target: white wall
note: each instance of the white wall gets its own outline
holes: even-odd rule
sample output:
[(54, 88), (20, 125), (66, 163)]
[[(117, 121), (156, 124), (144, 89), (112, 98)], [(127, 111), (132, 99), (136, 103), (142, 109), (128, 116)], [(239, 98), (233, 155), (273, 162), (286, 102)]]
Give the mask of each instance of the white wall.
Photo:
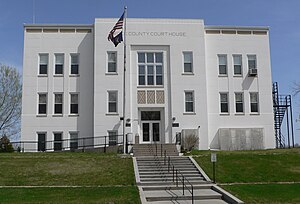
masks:
[[(209, 141), (211, 142), (216, 135), (219, 128), (263, 128), (265, 137), (265, 148), (275, 148), (274, 124), (273, 121), (272, 90), (271, 67), (270, 62), (269, 35), (237, 34), (206, 34), (205, 37), (207, 79), (208, 83), (208, 117)], [(227, 54), (228, 73), (228, 77), (218, 77), (218, 54)], [(220, 105), (219, 92), (229, 92), (229, 115), (224, 115), (220, 114)], [(257, 77), (249, 77), (248, 72), (247, 55), (252, 54), (256, 55), (258, 73)], [(232, 54), (242, 54), (242, 77), (233, 76), (233, 61)], [(234, 93), (237, 92), (244, 92), (244, 114), (235, 114), (235, 102)], [(250, 99), (249, 92), (259, 92), (259, 114), (250, 114)]]
[[(79, 131), (79, 137), (92, 137), (93, 135), (93, 45), (93, 33), (46, 33), (38, 32), (36, 33), (26, 32), (26, 29), (38, 28), (35, 26), (25, 26), (24, 37), (23, 87), (22, 116), (21, 141), (37, 141), (37, 136), (36, 132), (47, 132), (47, 140), (53, 140), (53, 131), (63, 132), (63, 139), (69, 139), (69, 131)], [(63, 106), (63, 117), (54, 117), (54, 92), (63, 92), (64, 101)], [(47, 116), (43, 117), (38, 116), (38, 92), (43, 92), (48, 93)], [(64, 75), (61, 77), (54, 76), (54, 66), (55, 60), (54, 53), (62, 53), (65, 55), (64, 60)], [(48, 76), (44, 77), (38, 76), (39, 64), (39, 53), (45, 53), (49, 54), (48, 72)], [(70, 77), (70, 53), (79, 53), (79, 72), (80, 76), (76, 77)], [(79, 116), (72, 116), (69, 114), (70, 110), (70, 92), (79, 92)], [(48, 29), (50, 28), (44, 25), (44, 28)], [(92, 27), (87, 28), (92, 29)]]

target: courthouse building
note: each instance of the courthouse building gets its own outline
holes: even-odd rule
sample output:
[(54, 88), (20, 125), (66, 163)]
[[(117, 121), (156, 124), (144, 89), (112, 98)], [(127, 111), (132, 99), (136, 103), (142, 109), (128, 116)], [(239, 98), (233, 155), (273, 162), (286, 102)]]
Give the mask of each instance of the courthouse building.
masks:
[[(138, 19), (128, 18), (126, 29), (127, 59), (125, 76), (126, 98), (124, 120), (126, 124), (125, 131), (131, 143), (175, 143), (179, 135), (183, 137), (194, 136), (199, 138), (198, 149), (248, 149), (275, 148), (275, 143), (272, 98), (272, 86), (269, 39), (269, 29), (265, 27), (209, 26), (205, 25), (202, 19)], [(114, 135), (123, 135), (123, 76), (124, 52), (122, 43), (115, 47), (107, 38), (109, 32), (117, 20), (100, 18), (90, 25), (60, 25), (36, 24), (24, 26), (23, 91), (21, 141), (55, 141), (46, 145), (49, 150), (54, 143), (66, 139), (73, 144), (62, 143), (58, 148), (78, 147), (77, 139), (93, 137), (87, 141), (91, 147), (101, 146), (103, 140), (97, 138), (108, 135), (110, 145), (123, 139)], [(24, 145), (25, 150), (44, 150), (42, 146), (33, 143)]]

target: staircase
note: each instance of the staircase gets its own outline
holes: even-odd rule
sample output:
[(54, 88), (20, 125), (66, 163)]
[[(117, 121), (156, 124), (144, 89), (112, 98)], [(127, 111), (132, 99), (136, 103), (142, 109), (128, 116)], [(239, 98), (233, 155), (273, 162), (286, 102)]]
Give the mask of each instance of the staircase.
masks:
[(177, 156), (179, 155), (175, 144), (160, 144), (156, 143), (158, 144), (134, 144), (133, 147), (133, 154), (135, 157), (146, 156), (154, 155), (157, 156), (164, 156), (165, 152), (167, 156)]
[(288, 116), (288, 108), (291, 108), (291, 95), (279, 95), (278, 92), (278, 85), (276, 81), (275, 83), (273, 83), (273, 102), (274, 122), (275, 135), (276, 143), (276, 147), (279, 148), (285, 148), (286, 144), (285, 143), (285, 138), (283, 134), (282, 135), (281, 127), (285, 116), (289, 117)]
[[(169, 152), (177, 155), (175, 156), (160, 155), (161, 151), (156, 147), (152, 145), (138, 145), (133, 149), (135, 157), (134, 158), (134, 165), (136, 180), (140, 193), (142, 204), (152, 203), (153, 204), (162, 204), (173, 203), (182, 204), (186, 203), (201, 204), (207, 204), (244, 203), (214, 184), (210, 180), (203, 171), (193, 159), (189, 157), (180, 157), (174, 145), (167, 145), (168, 151)], [(156, 157), (156, 148), (159, 150)]]

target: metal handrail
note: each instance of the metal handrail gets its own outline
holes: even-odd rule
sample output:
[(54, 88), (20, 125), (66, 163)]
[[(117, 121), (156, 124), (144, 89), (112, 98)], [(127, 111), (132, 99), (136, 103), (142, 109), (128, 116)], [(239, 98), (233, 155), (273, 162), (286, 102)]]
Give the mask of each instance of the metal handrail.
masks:
[[(112, 143), (108, 140), (109, 136), (105, 135), (106, 136), (85, 137), (78, 138), (74, 139), (70, 139), (52, 140), (47, 140), (42, 142), (36, 141), (16, 141), (10, 142), (11, 144), (20, 147), (24, 152), (24, 148), (26, 144), (31, 145), (44, 145), (44, 147), (42, 151), (49, 151), (54, 150), (55, 152), (54, 144), (61, 144), (61, 147), (59, 151), (62, 151), (70, 149), (71, 150), (77, 149), (81, 149), (84, 151), (85, 148), (94, 147), (102, 147), (104, 148), (104, 152), (106, 152), (106, 147), (111, 146), (123, 145), (123, 140), (119, 139), (119, 137), (123, 138), (123, 135), (115, 135), (116, 139), (116, 141)], [(36, 148), (29, 147), (25, 149), (27, 150), (25, 151), (38, 151), (38, 149)], [(73, 149), (71, 143), (76, 143), (76, 147), (74, 148)], [(96, 141), (97, 139), (101, 139), (100, 143), (95, 143), (95, 139)], [(91, 141), (93, 142), (88, 142)]]
[[(192, 199), (192, 204), (194, 204), (194, 188), (190, 181), (186, 178), (184, 176), (180, 171), (181, 170), (175, 169), (175, 165), (173, 163), (170, 158), (170, 156), (168, 156), (168, 173), (171, 167), (172, 168), (173, 174), (173, 182), (174, 184), (176, 178), (176, 187), (178, 187), (178, 178), (181, 181), (182, 185), (183, 195), (185, 195), (184, 192), (185, 188), (184, 188), (185, 186), (187, 190), (191, 193)], [(191, 187), (191, 189), (189, 188), (188, 187), (184, 181), (186, 180), (187, 182)], [(182, 180), (179, 175), (178, 177), (178, 172), (182, 177)], [(166, 158), (166, 154), (165, 152), (165, 156)], [(175, 173), (176, 171), (176, 175)]]

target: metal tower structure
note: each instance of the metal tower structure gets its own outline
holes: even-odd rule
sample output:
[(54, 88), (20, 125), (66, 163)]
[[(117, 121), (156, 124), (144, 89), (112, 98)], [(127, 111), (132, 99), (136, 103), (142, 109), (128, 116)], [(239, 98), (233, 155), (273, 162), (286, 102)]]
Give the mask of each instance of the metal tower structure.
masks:
[[(278, 87), (278, 83), (274, 81), (273, 86), (273, 101), (274, 123), (275, 134), (276, 144), (276, 148), (280, 148), (291, 147), (290, 140), (292, 138), (292, 147), (294, 147), (294, 132), (293, 127), (292, 106), (292, 102), (291, 95), (279, 95)], [(286, 116), (286, 124), (285, 126), (287, 135), (287, 139), (286, 139), (282, 133), (282, 127), (284, 126), (283, 121)], [(291, 132), (291, 138), (290, 138), (290, 130)], [(287, 144), (286, 145), (286, 140), (287, 140)]]

